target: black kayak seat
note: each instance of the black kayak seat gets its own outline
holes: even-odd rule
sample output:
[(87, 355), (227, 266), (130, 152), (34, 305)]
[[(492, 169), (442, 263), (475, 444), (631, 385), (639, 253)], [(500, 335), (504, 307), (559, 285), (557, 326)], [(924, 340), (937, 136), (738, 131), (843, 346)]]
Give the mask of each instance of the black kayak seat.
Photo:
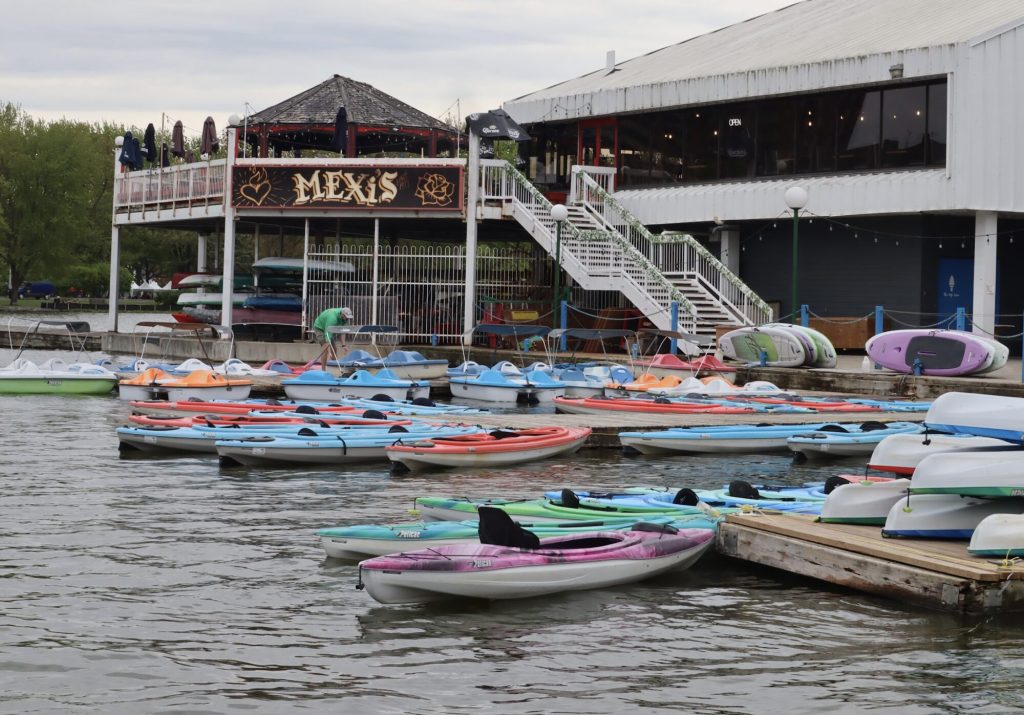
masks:
[(825, 480), (824, 489), (824, 493), (827, 495), (832, 493), (836, 488), (851, 483), (842, 477), (836, 476), (832, 476)]
[(386, 416), (381, 412), (377, 410), (369, 409), (362, 412), (362, 417), (365, 419), (386, 420)]
[(388, 433), (407, 433), (408, 431), (404, 426), (400, 425), (394, 425), (389, 428)]
[(675, 495), (672, 502), (674, 504), (680, 505), (695, 506), (699, 503), (699, 498), (695, 491), (689, 488), (681, 488)]
[(837, 424), (825, 424), (816, 431), (823, 432), (827, 432), (846, 433), (850, 431), (841, 425)]
[(478, 537), (481, 544), (527, 549), (537, 549), (540, 545), (540, 538), (535, 534), (527, 530), (514, 521), (510, 515), (498, 508), (481, 505), (478, 509)]
[(394, 399), (388, 395), (381, 393), (379, 393), (369, 398), (374, 401), (389, 402), (394, 402)]
[(560, 499), (561, 505), (568, 508), (580, 508), (580, 502), (578, 496), (571, 489), (565, 488), (561, 490)]
[(294, 412), (301, 414), (318, 414), (318, 411), (313, 406), (304, 404), (296, 407)]
[(437, 404), (432, 400), (428, 398), (422, 397), (418, 397), (412, 400), (412, 404), (418, 406), (422, 406), (433, 407)]
[(728, 495), (732, 497), (752, 499), (762, 499), (759, 491), (751, 484), (743, 480), (735, 480), (730, 482), (728, 489)]
[(873, 431), (889, 429), (888, 425), (884, 423), (876, 421), (870, 421), (862, 423), (860, 427), (861, 431)]

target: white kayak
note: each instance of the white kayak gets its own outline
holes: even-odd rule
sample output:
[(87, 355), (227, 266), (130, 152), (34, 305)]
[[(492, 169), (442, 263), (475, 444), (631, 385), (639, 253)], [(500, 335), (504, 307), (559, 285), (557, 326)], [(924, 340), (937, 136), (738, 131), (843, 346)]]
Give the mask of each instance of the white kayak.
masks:
[(911, 481), (905, 478), (888, 481), (869, 481), (853, 482), (838, 487), (828, 494), (822, 507), (819, 521), (829, 523), (883, 525), (893, 505), (907, 494)]
[(868, 461), (868, 468), (873, 470), (908, 476), (913, 474), (918, 464), (926, 457), (933, 454), (981, 450), (1014, 449), (1013, 445), (1002, 440), (966, 435), (952, 435), (927, 432), (914, 434), (897, 434), (888, 436), (876, 445)]
[(1024, 556), (1024, 514), (992, 514), (984, 518), (977, 526), (971, 538), (968, 550), (972, 555), (1005, 558), (1015, 558)]
[(960, 452), (932, 455), (922, 460), (915, 471), (911, 482), (911, 494), (949, 494), (979, 497), (1024, 497), (1024, 449), (1011, 450)]
[(898, 500), (889, 511), (881, 533), (885, 537), (970, 539), (980, 522), (989, 515), (1003, 513), (1019, 514), (1024, 512), (1024, 499), (980, 499), (949, 494), (935, 494), (913, 495)]
[(1024, 442), (1024, 398), (957, 392), (949, 392), (941, 395), (932, 403), (925, 417), (925, 423), (929, 428), (945, 432), (995, 438), (1020, 444)]

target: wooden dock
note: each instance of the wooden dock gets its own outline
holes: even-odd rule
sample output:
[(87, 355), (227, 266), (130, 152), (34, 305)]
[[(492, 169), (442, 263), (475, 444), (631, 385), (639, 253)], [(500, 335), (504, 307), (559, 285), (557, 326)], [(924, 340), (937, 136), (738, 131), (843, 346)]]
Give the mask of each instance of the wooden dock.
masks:
[(882, 538), (880, 527), (818, 523), (811, 515), (729, 515), (719, 527), (717, 545), (720, 552), (726, 555), (869, 593), (945, 611), (972, 613), (1024, 611), (1024, 563), (979, 558), (968, 554), (966, 541)]

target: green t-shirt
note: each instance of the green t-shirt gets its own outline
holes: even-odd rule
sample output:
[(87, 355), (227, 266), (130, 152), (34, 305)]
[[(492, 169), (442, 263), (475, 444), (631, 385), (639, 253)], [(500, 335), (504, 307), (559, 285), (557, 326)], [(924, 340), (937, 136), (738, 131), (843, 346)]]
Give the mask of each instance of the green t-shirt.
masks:
[(342, 308), (333, 308), (325, 310), (319, 314), (313, 324), (313, 329), (325, 340), (330, 339), (327, 332), (328, 328), (341, 325), (347, 325), (348, 321), (342, 315)]

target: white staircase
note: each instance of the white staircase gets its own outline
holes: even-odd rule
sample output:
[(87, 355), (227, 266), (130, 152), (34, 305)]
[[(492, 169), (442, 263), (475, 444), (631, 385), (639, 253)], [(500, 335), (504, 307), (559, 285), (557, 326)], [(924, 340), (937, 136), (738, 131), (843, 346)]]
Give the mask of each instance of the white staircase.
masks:
[[(674, 329), (699, 335), (708, 342), (714, 339), (716, 325), (759, 324), (770, 320), (770, 307), (755, 294), (691, 236), (684, 234), (654, 235), (614, 200), (602, 183), (611, 181), (610, 173), (591, 167), (573, 167), (574, 180), (567, 206), (570, 216), (562, 223), (560, 239), (550, 213), (552, 205), (526, 177), (505, 161), (483, 160), (481, 201), (500, 204), (503, 215), (515, 218), (552, 257), (559, 243), (562, 268), (585, 290), (618, 290), (660, 330)], [(673, 308), (679, 317), (673, 322)]]

